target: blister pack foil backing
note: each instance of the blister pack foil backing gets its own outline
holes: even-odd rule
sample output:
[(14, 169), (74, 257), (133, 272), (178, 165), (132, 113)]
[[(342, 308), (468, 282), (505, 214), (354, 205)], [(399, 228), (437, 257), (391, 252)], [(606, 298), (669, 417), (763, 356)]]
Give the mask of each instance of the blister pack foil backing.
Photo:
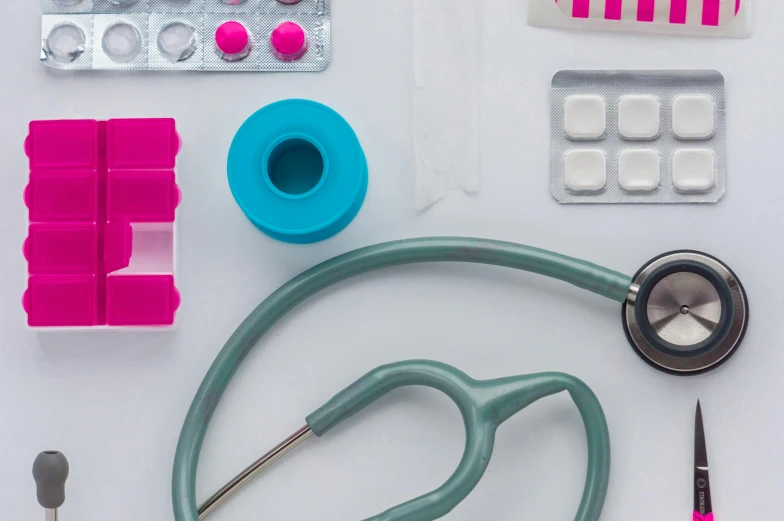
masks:
[(328, 66), (331, 56), (331, 0), (43, 0), (43, 10), (40, 60), (48, 67), (69, 70), (177, 70), (302, 72), (323, 70)]

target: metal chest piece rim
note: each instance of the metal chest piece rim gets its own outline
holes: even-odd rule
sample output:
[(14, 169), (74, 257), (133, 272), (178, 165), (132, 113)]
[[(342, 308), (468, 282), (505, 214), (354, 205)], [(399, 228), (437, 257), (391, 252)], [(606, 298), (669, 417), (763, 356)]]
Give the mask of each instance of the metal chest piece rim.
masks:
[(746, 294), (740, 281), (730, 268), (716, 258), (701, 252), (686, 250), (680, 250), (664, 254), (651, 260), (635, 274), (628, 298), (623, 304), (622, 319), (627, 338), (637, 354), (648, 364), (665, 373), (684, 376), (704, 373), (715, 369), (728, 360), (737, 350), (742, 342), (748, 323), (749, 306)]

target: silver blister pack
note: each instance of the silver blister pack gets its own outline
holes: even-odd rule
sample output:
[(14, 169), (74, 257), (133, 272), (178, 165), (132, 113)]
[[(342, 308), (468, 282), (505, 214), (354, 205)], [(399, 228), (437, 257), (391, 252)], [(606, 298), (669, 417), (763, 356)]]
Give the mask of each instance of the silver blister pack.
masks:
[(218, 71), (321, 71), (327, 67), (331, 58), (331, 0), (43, 0), (41, 60), (47, 67), (75, 70), (195, 70)]
[(559, 203), (716, 203), (724, 196), (726, 185), (725, 90), (723, 77), (718, 71), (562, 71), (553, 76), (551, 98), (551, 193)]

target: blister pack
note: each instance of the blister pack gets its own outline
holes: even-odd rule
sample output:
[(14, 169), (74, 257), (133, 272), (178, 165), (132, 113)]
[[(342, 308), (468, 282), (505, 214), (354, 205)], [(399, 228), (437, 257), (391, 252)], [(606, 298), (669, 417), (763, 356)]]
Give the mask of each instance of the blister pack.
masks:
[(699, 36), (747, 38), (751, 36), (751, 14), (752, 0), (530, 0), (528, 18), (529, 24), (534, 26), (573, 29), (675, 34)]
[(77, 70), (198, 70), (221, 71), (321, 71), (329, 64), (331, 53), (331, 0), (43, 0), (41, 61), (51, 68)]
[(716, 203), (723, 197), (726, 184), (726, 159), (724, 78), (718, 71), (560, 71), (552, 80), (551, 105), (551, 193), (559, 203)]

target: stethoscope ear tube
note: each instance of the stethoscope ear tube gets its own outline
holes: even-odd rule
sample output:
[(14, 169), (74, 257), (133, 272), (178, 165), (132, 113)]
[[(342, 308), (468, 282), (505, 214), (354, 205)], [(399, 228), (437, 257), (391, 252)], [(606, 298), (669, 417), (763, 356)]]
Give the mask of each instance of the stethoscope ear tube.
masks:
[(637, 354), (648, 364), (665, 373), (684, 376), (700, 374), (716, 369), (728, 360), (740, 347), (748, 325), (749, 306), (745, 291), (739, 279), (730, 268), (716, 258), (701, 252), (686, 250), (680, 250), (666, 253), (651, 260), (635, 274), (629, 297), (622, 307), (622, 319), (627, 338)]
[(610, 445), (609, 432), (605, 416), (597, 397), (585, 383), (570, 375), (562, 373), (542, 373), (479, 381), (446, 364), (427, 360), (410, 360), (386, 365), (375, 369), (341, 392), (307, 418), (307, 422), (316, 436), (322, 436), (338, 424), (356, 414), (392, 390), (407, 386), (427, 386), (442, 392), (454, 401), (462, 415), (465, 426), (466, 440), (463, 456), (455, 472), (444, 484), (437, 489), (365, 520), (370, 521), (432, 521), (447, 514), (468, 496), (483, 476), (492, 456), (497, 428), (511, 417), (538, 400), (567, 390), (583, 420), (587, 439), (588, 463), (583, 495), (575, 521), (593, 521), (599, 519), (608, 487), (610, 471)]

